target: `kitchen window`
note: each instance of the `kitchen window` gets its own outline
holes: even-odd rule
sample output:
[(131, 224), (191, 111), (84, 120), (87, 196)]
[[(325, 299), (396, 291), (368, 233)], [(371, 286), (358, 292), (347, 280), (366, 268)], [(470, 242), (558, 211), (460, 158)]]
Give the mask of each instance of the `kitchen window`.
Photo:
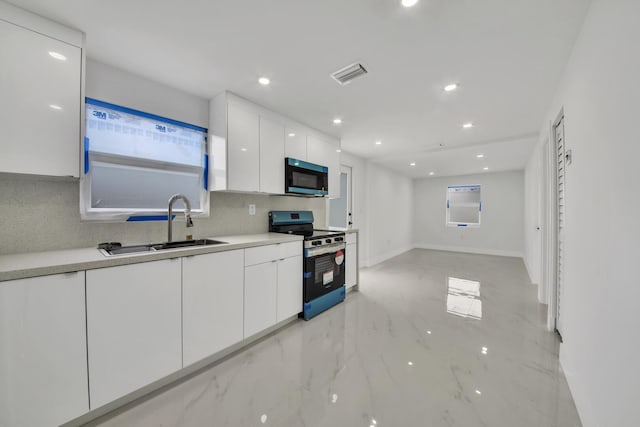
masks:
[(193, 216), (209, 216), (209, 198), (207, 178), (208, 158), (206, 148), (207, 129), (93, 99), (86, 98), (86, 132), (82, 162), (83, 168), (80, 185), (81, 219), (119, 221), (166, 220), (168, 199), (174, 194), (182, 193), (190, 200)]
[(461, 186), (450, 186), (447, 188), (446, 211), (446, 225), (452, 227), (479, 227), (481, 222), (482, 205), (481, 196), (481, 185), (463, 185)]

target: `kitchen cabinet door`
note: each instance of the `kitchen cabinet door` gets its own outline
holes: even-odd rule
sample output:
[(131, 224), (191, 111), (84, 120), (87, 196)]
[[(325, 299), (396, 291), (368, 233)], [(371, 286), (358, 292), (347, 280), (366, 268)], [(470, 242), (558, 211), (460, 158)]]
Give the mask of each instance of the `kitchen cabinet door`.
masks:
[(246, 106), (229, 102), (227, 108), (227, 137), (228, 181), (227, 190), (259, 192), (260, 168), (259, 121), (258, 114)]
[(340, 153), (337, 151), (339, 147), (337, 143), (333, 143), (322, 140), (312, 136), (307, 136), (307, 153), (308, 161), (323, 166), (327, 166), (329, 170), (328, 172), (329, 178), (329, 198), (340, 198)]
[(285, 130), (283, 125), (260, 115), (259, 122), (260, 148), (260, 191), (272, 194), (284, 194), (284, 166)]
[(182, 365), (181, 306), (181, 260), (173, 259), (92, 270), (86, 272), (88, 354), (90, 401), (92, 410), (180, 369)]
[(243, 337), (243, 310), (244, 250), (231, 251), (207, 254), (183, 258), (182, 285), (183, 299), (183, 365), (187, 366), (241, 341)]
[(346, 287), (349, 288), (357, 284), (357, 274), (358, 270), (357, 259), (358, 258), (357, 251), (357, 243), (351, 243), (346, 246), (345, 268), (346, 278)]
[(244, 284), (244, 338), (247, 338), (276, 324), (277, 315), (276, 311), (277, 299), (277, 261), (269, 262), (245, 267)]
[(278, 261), (277, 276), (277, 322), (282, 321), (301, 312), (303, 301), (303, 265), (302, 256), (300, 255)]
[(0, 425), (22, 427), (59, 425), (89, 411), (87, 385), (84, 272), (0, 282)]
[(296, 129), (292, 127), (288, 127), (285, 131), (285, 157), (289, 157), (294, 158), (300, 160), (307, 161), (307, 141), (306, 134), (301, 131)]
[(3, 137), (3, 149), (0, 158), (0, 172), (79, 177), (81, 106), (82, 49), (43, 34), (5, 21), (0, 18), (0, 56), (2, 60), (2, 74), (0, 81), (0, 121)]

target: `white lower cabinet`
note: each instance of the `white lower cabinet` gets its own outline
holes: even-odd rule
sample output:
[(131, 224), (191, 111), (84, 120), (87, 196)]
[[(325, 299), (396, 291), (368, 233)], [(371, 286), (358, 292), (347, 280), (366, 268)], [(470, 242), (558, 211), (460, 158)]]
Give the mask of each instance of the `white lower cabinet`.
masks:
[(358, 275), (358, 252), (357, 235), (354, 233), (348, 233), (346, 236), (347, 245), (346, 246), (346, 257), (345, 261), (346, 265), (345, 267), (346, 279), (346, 287), (349, 288), (353, 286), (357, 285)]
[(277, 322), (282, 321), (301, 312), (303, 303), (303, 265), (302, 256), (300, 255), (277, 261)]
[(58, 425), (89, 411), (87, 384), (84, 272), (79, 272), (0, 282), (0, 426), (30, 427)]
[(244, 284), (244, 337), (246, 338), (255, 334), (277, 323), (277, 315), (276, 311), (277, 297), (277, 265), (276, 260), (264, 263), (245, 267)]
[(303, 284), (302, 261), (302, 242), (293, 242), (245, 249), (244, 330), (244, 338), (249, 337), (270, 327), (302, 311), (302, 288)]
[(87, 330), (90, 403), (91, 409), (99, 407), (182, 368), (181, 293), (181, 259), (165, 260), (86, 271)]
[(241, 341), (243, 337), (243, 288), (244, 250), (231, 251), (207, 254), (183, 258), (182, 280), (183, 328), (183, 366), (189, 365)]

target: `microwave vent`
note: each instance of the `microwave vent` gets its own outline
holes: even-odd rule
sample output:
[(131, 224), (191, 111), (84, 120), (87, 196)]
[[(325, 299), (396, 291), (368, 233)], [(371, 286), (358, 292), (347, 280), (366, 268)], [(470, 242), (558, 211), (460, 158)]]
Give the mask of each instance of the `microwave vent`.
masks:
[(358, 63), (354, 63), (335, 72), (331, 74), (331, 77), (341, 85), (345, 85), (351, 82), (351, 81), (368, 73), (368, 72), (362, 64)]

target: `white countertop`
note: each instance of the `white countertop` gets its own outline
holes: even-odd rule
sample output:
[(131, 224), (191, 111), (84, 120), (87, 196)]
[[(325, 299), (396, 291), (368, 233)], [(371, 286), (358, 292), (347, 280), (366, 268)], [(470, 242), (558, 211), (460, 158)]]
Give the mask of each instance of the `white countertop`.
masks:
[(342, 231), (346, 233), (358, 233), (360, 229), (354, 228), (335, 227), (328, 227), (327, 230), (336, 231)]
[(281, 243), (303, 240), (302, 236), (274, 233), (228, 236), (216, 236), (212, 239), (223, 241), (228, 243), (214, 245), (171, 249), (133, 254), (106, 256), (96, 248), (87, 248), (5, 255), (0, 256), (0, 282), (10, 280), (79, 271), (144, 262), (217, 252)]

